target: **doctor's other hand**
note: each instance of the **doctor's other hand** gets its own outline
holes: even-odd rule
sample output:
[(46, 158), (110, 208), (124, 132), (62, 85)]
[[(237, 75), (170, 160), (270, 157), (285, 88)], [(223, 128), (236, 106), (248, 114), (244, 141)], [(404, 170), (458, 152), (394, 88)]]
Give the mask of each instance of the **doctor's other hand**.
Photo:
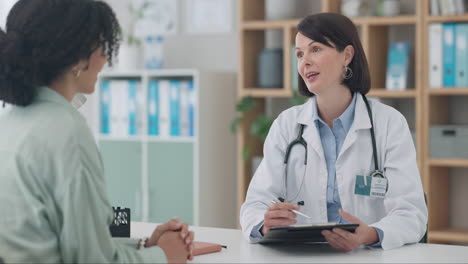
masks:
[(267, 211), (264, 215), (264, 222), (261, 232), (264, 236), (268, 230), (273, 227), (289, 226), (296, 223), (296, 214), (290, 211), (294, 209), (294, 210), (300, 211), (300, 206), (289, 203), (274, 203), (269, 207)]
[(332, 247), (339, 250), (347, 252), (351, 251), (357, 248), (362, 245), (371, 245), (377, 243), (379, 239), (378, 234), (375, 228), (369, 226), (356, 217), (340, 209), (339, 212), (340, 216), (349, 222), (355, 224), (359, 224), (354, 233), (349, 232), (345, 230), (339, 228), (335, 228), (331, 231), (327, 230), (322, 231), (322, 234)]
[(186, 263), (187, 259), (191, 259), (191, 252), (187, 248), (184, 240), (180, 237), (180, 232), (174, 231), (165, 231), (161, 236), (158, 242), (158, 246), (163, 250), (166, 256), (168, 263)]

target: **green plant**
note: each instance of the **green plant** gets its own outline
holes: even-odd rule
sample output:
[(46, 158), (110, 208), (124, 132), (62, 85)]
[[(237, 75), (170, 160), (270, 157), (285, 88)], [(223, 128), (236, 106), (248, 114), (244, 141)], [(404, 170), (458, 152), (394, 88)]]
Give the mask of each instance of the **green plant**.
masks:
[[(267, 136), (271, 126), (275, 118), (262, 113), (258, 115), (254, 121), (250, 124), (249, 131), (250, 134), (259, 138), (263, 143)], [(244, 122), (247, 115), (251, 114), (251, 111), (257, 106), (255, 100), (249, 96), (245, 96), (239, 101), (236, 106), (236, 110), (240, 113), (231, 123), (231, 132), (235, 133), (240, 123)], [(293, 95), (290, 99), (291, 106), (298, 105), (302, 104), (306, 102), (307, 98), (299, 95), (297, 91), (293, 91)], [(245, 146), (243, 150), (243, 158), (246, 162), (250, 156), (251, 150), (249, 146)]]
[(143, 3), (136, 5), (134, 3), (130, 3), (128, 4), (128, 8), (130, 15), (130, 27), (127, 33), (125, 30), (122, 30), (125, 37), (125, 40), (128, 45), (133, 46), (141, 46), (141, 40), (137, 37), (134, 34), (134, 28), (137, 21), (143, 18), (144, 12), (144, 10), (148, 8), (151, 4), (150, 2), (146, 1), (143, 2)]

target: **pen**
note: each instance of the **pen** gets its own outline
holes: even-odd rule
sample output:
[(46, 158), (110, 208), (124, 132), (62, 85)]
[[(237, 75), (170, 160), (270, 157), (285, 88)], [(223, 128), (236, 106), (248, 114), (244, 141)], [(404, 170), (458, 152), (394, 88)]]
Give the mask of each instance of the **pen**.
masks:
[[(307, 216), (307, 215), (296, 210), (293, 209), (291, 210), (290, 211), (302, 216), (306, 218), (311, 219), (311, 217)], [(274, 204), (274, 203), (278, 203), (276, 201), (272, 200), (271, 202)]]

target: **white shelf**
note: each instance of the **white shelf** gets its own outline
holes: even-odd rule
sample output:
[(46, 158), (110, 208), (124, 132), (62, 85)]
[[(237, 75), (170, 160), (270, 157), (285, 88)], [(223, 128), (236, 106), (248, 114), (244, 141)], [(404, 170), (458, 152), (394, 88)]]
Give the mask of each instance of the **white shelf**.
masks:
[(195, 139), (192, 137), (166, 137), (150, 136), (146, 137), (148, 138), (144, 138), (149, 142), (169, 142), (178, 143), (176, 142), (185, 143), (191, 143), (195, 142)]
[(103, 141), (114, 141), (131, 142), (139, 142), (143, 140), (143, 137), (141, 136), (121, 136), (103, 135), (101, 134), (97, 136), (98, 140)]
[(121, 136), (105, 135), (101, 134), (97, 136), (98, 140), (103, 141), (112, 141), (133, 142), (167, 142), (178, 143), (176, 142), (185, 143), (194, 143), (196, 138), (192, 137), (170, 137), (148, 136), (143, 136), (139, 135), (133, 136)]
[(138, 70), (122, 71), (118, 70), (110, 71), (104, 71), (99, 74), (99, 78), (136, 78), (140, 79), (144, 76), (148, 76), (150, 78), (169, 77), (167, 78), (176, 77), (188, 77), (193, 78), (197, 73), (197, 71), (192, 69), (162, 69), (160, 70)]

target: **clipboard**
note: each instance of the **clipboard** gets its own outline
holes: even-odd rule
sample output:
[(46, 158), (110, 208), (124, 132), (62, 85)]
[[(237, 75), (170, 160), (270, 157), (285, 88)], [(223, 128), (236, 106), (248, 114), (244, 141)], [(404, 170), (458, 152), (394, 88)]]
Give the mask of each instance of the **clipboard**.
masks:
[(324, 230), (331, 230), (334, 228), (340, 228), (348, 231), (354, 233), (359, 224), (343, 224), (327, 223), (325, 224), (301, 225), (296, 225), (284, 227), (274, 227), (269, 230), (259, 242), (263, 244), (272, 243), (320, 243), (327, 242), (323, 235), (320, 233)]

